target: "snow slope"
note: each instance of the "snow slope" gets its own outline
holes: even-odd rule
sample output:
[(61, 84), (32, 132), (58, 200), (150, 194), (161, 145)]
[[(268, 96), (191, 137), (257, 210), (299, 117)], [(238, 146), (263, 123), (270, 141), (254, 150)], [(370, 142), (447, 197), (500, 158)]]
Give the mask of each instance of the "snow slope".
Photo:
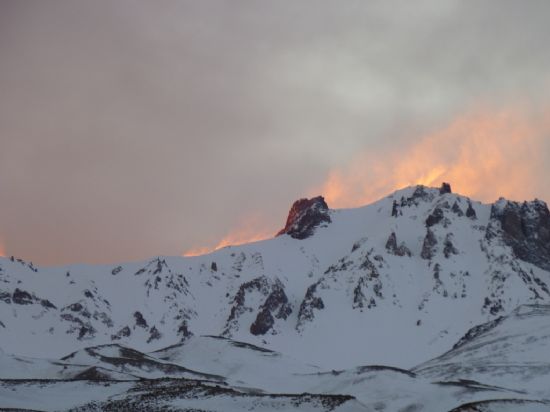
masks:
[(550, 399), (550, 305), (523, 305), (514, 310), (511, 314), (478, 326), (470, 331), (448, 352), (413, 369), (415, 373), (432, 380), (456, 381), (461, 380), (473, 380), (515, 390), (521, 393), (528, 394), (538, 399)]

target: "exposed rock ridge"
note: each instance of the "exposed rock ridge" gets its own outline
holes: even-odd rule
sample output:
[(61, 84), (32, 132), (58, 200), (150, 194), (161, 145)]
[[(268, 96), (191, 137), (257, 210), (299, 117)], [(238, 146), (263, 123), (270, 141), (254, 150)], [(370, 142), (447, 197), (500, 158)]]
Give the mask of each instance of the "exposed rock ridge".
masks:
[(538, 200), (522, 203), (509, 201), (502, 198), (492, 206), (490, 221), (486, 235), (489, 241), (499, 235), (507, 246), (511, 247), (516, 257), (520, 259), (533, 264), (545, 270), (550, 270), (550, 213), (545, 202)]
[(389, 237), (386, 243), (385, 247), (388, 252), (394, 255), (402, 257), (403, 256), (411, 256), (412, 254), (409, 248), (402, 241), (398, 246), (397, 237), (395, 233), (396, 232), (392, 232)]

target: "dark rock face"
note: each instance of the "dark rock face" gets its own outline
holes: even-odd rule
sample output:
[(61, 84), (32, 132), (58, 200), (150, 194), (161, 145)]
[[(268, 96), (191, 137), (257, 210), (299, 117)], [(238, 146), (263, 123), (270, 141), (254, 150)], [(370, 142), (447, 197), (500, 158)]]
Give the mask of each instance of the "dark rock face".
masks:
[(313, 235), (315, 228), (324, 223), (331, 223), (331, 219), (329, 213), (329, 209), (323, 197), (319, 196), (311, 199), (300, 199), (294, 203), (290, 210), (285, 227), (281, 231), (277, 233), (277, 237), (286, 233), (295, 239), (305, 239)]
[(432, 259), (435, 254), (435, 247), (437, 244), (437, 240), (433, 232), (428, 228), (427, 233), (424, 240), (421, 255), (422, 258), (427, 260)]
[[(368, 290), (368, 277), (361, 277), (358, 282), (353, 291), (353, 309), (361, 309), (366, 308), (370, 309), (377, 306), (375, 298), (371, 296), (370, 298), (366, 295), (365, 291)], [(375, 291), (376, 295), (380, 297), (382, 296), (378, 287)]]
[(272, 290), (263, 305), (262, 305), (254, 323), (250, 326), (250, 332), (254, 335), (265, 335), (273, 326), (275, 322), (275, 318), (280, 319), (286, 319), (292, 313), (292, 309), (289, 303), (282, 284), (279, 280), (272, 286)]
[(438, 207), (436, 207), (428, 217), (425, 222), (427, 227), (431, 227), (441, 222), (444, 218), (444, 213), (442, 209)]
[(190, 337), (193, 336), (193, 333), (189, 330), (188, 325), (186, 320), (183, 320), (179, 327), (177, 331), (180, 336), (182, 337), (182, 341), (185, 340)]
[(120, 332), (121, 336), (127, 337), (130, 336), (131, 332), (130, 328), (127, 326), (125, 326)]
[(300, 306), (298, 318), (297, 330), (300, 330), (305, 322), (310, 321), (314, 319), (314, 310), (321, 310), (325, 308), (324, 302), (320, 296), (316, 296), (317, 288), (320, 283), (320, 281), (312, 285), (307, 289), (305, 297)]
[(163, 269), (163, 267), (168, 267), (166, 261), (163, 259), (157, 258), (156, 265), (155, 270), (154, 268), (153, 274), (157, 274), (162, 273)]
[[(530, 202), (519, 203), (502, 200), (493, 205), (491, 212), (491, 221), (487, 229), (487, 238), (491, 239), (500, 234), (505, 244), (511, 247), (515, 255), (520, 259), (533, 264), (545, 270), (550, 270), (550, 213), (547, 206), (544, 202), (537, 200)], [(494, 225), (496, 222), (500, 223), (500, 229)]]
[(413, 193), (411, 198), (407, 199), (407, 203), (410, 207), (411, 202), (415, 203), (412, 201), (419, 200), (430, 200), (431, 198), (428, 192), (426, 187), (421, 185), (417, 185)]
[(385, 246), (388, 252), (397, 256), (411, 256), (411, 252), (406, 246), (403, 242), (399, 246), (397, 243), (397, 238), (395, 232), (392, 232), (387, 241)]
[(397, 247), (397, 238), (395, 232), (392, 232), (389, 237), (386, 243), (385, 248), (389, 251), (393, 253)]
[(478, 219), (477, 218), (477, 215), (475, 210), (473, 207), (471, 202), (468, 202), (468, 208), (466, 212), (466, 216), (471, 219), (474, 220)]
[(40, 299), (40, 303), (44, 308), (51, 309), (57, 309), (57, 308), (53, 303), (46, 299), (42, 299), (41, 301)]
[(262, 306), (263, 309), (266, 309), (273, 313), (276, 312), (275, 317), (279, 319), (286, 319), (292, 313), (292, 309), (289, 303), (288, 297), (286, 296), (283, 285), (278, 280), (272, 288), (272, 291)]
[(246, 295), (257, 292), (264, 296), (269, 295), (269, 281), (263, 276), (262, 276), (241, 284), (233, 299), (230, 313), (226, 322), (226, 326), (222, 334), (224, 336), (230, 336), (232, 329), (237, 326), (238, 319), (241, 315), (249, 310), (253, 308), (248, 308), (245, 304)]
[(417, 185), (415, 189), (411, 196), (405, 198), (403, 195), (398, 201), (394, 199), (392, 206), (392, 216), (394, 217), (403, 216), (403, 208), (408, 207), (418, 206), (420, 203), (433, 200), (435, 196), (434, 191), (430, 190), (426, 187), (421, 185)]
[(129, 337), (131, 334), (131, 329), (127, 326), (126, 326), (122, 328), (117, 334), (111, 335), (111, 340), (119, 340), (123, 337)]
[(462, 217), (464, 214), (462, 210), (456, 201), (455, 202), (452, 207), (451, 211), (457, 215), (457, 216)]
[(441, 187), (440, 189), (440, 193), (441, 195), (449, 193), (452, 193), (451, 185), (448, 183), (443, 182)]
[(20, 305), (39, 304), (46, 309), (58, 309), (53, 303), (46, 299), (41, 299), (35, 295), (23, 290), (16, 288), (11, 296), (8, 292), (0, 291), (0, 300), (8, 304), (12, 302)]
[(273, 326), (275, 321), (270, 311), (266, 310), (263, 310), (259, 312), (255, 322), (251, 325), (250, 330), (251, 334), (256, 335), (265, 335)]
[(23, 305), (32, 304), (33, 302), (33, 298), (30, 293), (27, 292), (19, 289), (20, 288), (16, 288), (12, 296), (13, 303)]
[(456, 255), (459, 253), (452, 241), (453, 237), (452, 234), (448, 233), (446, 237), (444, 243), (444, 250), (443, 250), (445, 258), (449, 258), (452, 255)]
[(62, 313), (60, 316), (61, 319), (70, 323), (70, 326), (66, 333), (74, 334), (78, 333), (78, 340), (90, 339), (96, 336), (96, 330), (90, 322), (89, 320), (83, 320), (77, 316), (69, 313)]
[[(314, 312), (313, 309), (324, 309), (324, 304), (320, 297), (316, 296), (317, 291), (330, 288), (330, 284), (338, 279), (346, 276), (346, 272), (352, 272), (356, 275), (347, 282), (356, 284), (352, 291), (353, 299), (352, 308), (360, 310), (373, 308), (377, 306), (377, 300), (384, 298), (382, 291), (383, 286), (377, 266), (382, 264), (384, 260), (382, 256), (376, 254), (371, 261), (370, 253), (366, 253), (361, 256), (359, 260), (352, 259), (348, 256), (339, 259), (337, 263), (329, 266), (320, 280), (309, 288), (300, 309), (299, 320), (297, 328), (299, 331), (305, 322), (313, 319)], [(390, 235), (390, 243), (393, 243), (393, 236)]]
[(79, 312), (83, 310), (83, 305), (77, 302), (78, 303), (74, 303), (67, 306), (66, 309), (67, 309), (74, 312)]
[[(284, 286), (279, 279), (272, 280), (261, 276), (248, 282), (242, 284), (236, 294), (232, 302), (232, 307), (223, 332), (223, 336), (230, 336), (233, 331), (239, 328), (238, 321), (241, 315), (247, 312), (253, 312), (258, 311), (255, 320), (250, 327), (250, 332), (255, 335), (263, 335), (272, 330), (275, 323), (275, 319), (286, 319), (292, 312), (292, 307), (284, 290)], [(247, 296), (254, 294), (258, 295), (265, 302), (258, 308), (246, 305)]]
[(142, 314), (138, 311), (137, 310), (134, 314), (135, 321), (137, 326), (144, 328), (147, 328), (148, 326), (148, 325)]
[(161, 338), (162, 336), (162, 335), (154, 325), (150, 330), (150, 334), (148, 340), (147, 338), (147, 343), (149, 343), (153, 341), (153, 340), (157, 340)]
[(398, 204), (396, 200), (394, 200), (392, 206), (392, 217), (398, 217), (399, 213)]
[(166, 273), (162, 271), (166, 268), (166, 271), (170, 272), (170, 270), (165, 259), (160, 259), (162, 258), (158, 257), (149, 262), (146, 266), (136, 271), (134, 275), (138, 276), (146, 273), (150, 275), (155, 275), (163, 273)]
[(84, 326), (82, 326), (79, 330), (79, 334), (78, 339), (81, 340), (85, 339), (87, 337), (85, 336), (94, 337), (96, 330), (92, 327), (88, 325)]
[(9, 292), (1, 291), (0, 289), (0, 301), (2, 301), (5, 303), (10, 304), (11, 302), (11, 295)]

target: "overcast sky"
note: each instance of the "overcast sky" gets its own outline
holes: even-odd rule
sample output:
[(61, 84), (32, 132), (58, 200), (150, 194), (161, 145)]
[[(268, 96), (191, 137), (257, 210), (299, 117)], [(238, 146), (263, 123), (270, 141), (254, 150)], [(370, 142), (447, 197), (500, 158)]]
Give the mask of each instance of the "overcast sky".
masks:
[[(128, 261), (158, 255), (178, 255), (196, 246), (213, 246), (228, 233), (252, 222), (258, 231), (269, 232), (282, 227), (291, 203), (298, 198), (327, 190), (328, 180), (353, 193), (327, 196), (335, 206), (346, 207), (393, 190), (395, 185), (425, 179), (426, 169), (417, 173), (410, 159), (442, 168), (441, 159), (459, 165), (441, 178), (462, 176), (465, 165), (478, 182), (488, 182), (486, 191), (464, 183), (460, 189), (488, 201), (498, 197), (498, 190), (511, 197), (536, 196), (550, 201), (550, 125), (550, 1), (512, 1), (320, 1), (247, 1), (1, 0), (0, 5), (0, 245), (5, 252), (42, 264)], [(491, 143), (481, 153), (497, 153), (501, 165), (489, 169), (476, 154), (481, 140)], [(380, 179), (380, 171), (395, 170), (395, 163), (406, 164), (406, 171), (366, 194)], [(514, 186), (498, 186), (512, 175), (517, 176)], [(377, 162), (377, 174), (369, 165)]]

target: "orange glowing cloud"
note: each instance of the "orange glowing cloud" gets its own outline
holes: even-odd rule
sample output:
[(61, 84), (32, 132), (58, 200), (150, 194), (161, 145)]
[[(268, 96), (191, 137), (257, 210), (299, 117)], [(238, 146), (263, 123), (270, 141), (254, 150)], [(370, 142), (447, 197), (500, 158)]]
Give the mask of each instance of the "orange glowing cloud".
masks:
[(241, 219), (236, 228), (231, 231), (213, 246), (206, 246), (190, 249), (183, 253), (185, 257), (203, 255), (228, 246), (234, 246), (272, 238), (274, 236), (275, 230), (265, 222), (267, 221), (258, 215), (252, 215)]
[[(541, 116), (528, 116), (525, 111), (517, 109), (501, 111), (478, 110), (457, 118), (441, 130), (416, 139), (414, 144), (387, 154), (376, 151), (366, 151), (357, 155), (346, 167), (332, 170), (323, 185), (311, 191), (310, 196), (322, 194), (331, 208), (341, 208), (362, 206), (374, 201), (400, 188), (413, 185), (439, 186), (443, 181), (451, 183), (454, 191), (481, 201), (491, 202), (502, 196), (516, 200), (525, 200), (537, 197), (550, 201), (550, 186), (547, 181), (548, 167), (550, 163), (550, 110)], [(276, 231), (266, 220), (255, 216), (243, 219), (238, 226), (215, 245), (188, 250), (183, 256), (201, 255), (231, 245), (237, 245), (271, 238)]]
[(5, 245), (2, 239), (0, 237), (0, 257), (6, 257), (6, 254)]
[(450, 182), (455, 192), (484, 201), (493, 201), (501, 196), (522, 200), (538, 197), (549, 200), (550, 188), (542, 165), (550, 162), (550, 121), (548, 116), (527, 116), (522, 110), (509, 110), (497, 112), (480, 111), (459, 117), (443, 129), (418, 139), (415, 144), (385, 157), (375, 152), (364, 152), (355, 157), (347, 167), (331, 171), (324, 185), (314, 192), (322, 192), (331, 208), (354, 207), (369, 203), (399, 188), (416, 184), (439, 186), (443, 180)]

